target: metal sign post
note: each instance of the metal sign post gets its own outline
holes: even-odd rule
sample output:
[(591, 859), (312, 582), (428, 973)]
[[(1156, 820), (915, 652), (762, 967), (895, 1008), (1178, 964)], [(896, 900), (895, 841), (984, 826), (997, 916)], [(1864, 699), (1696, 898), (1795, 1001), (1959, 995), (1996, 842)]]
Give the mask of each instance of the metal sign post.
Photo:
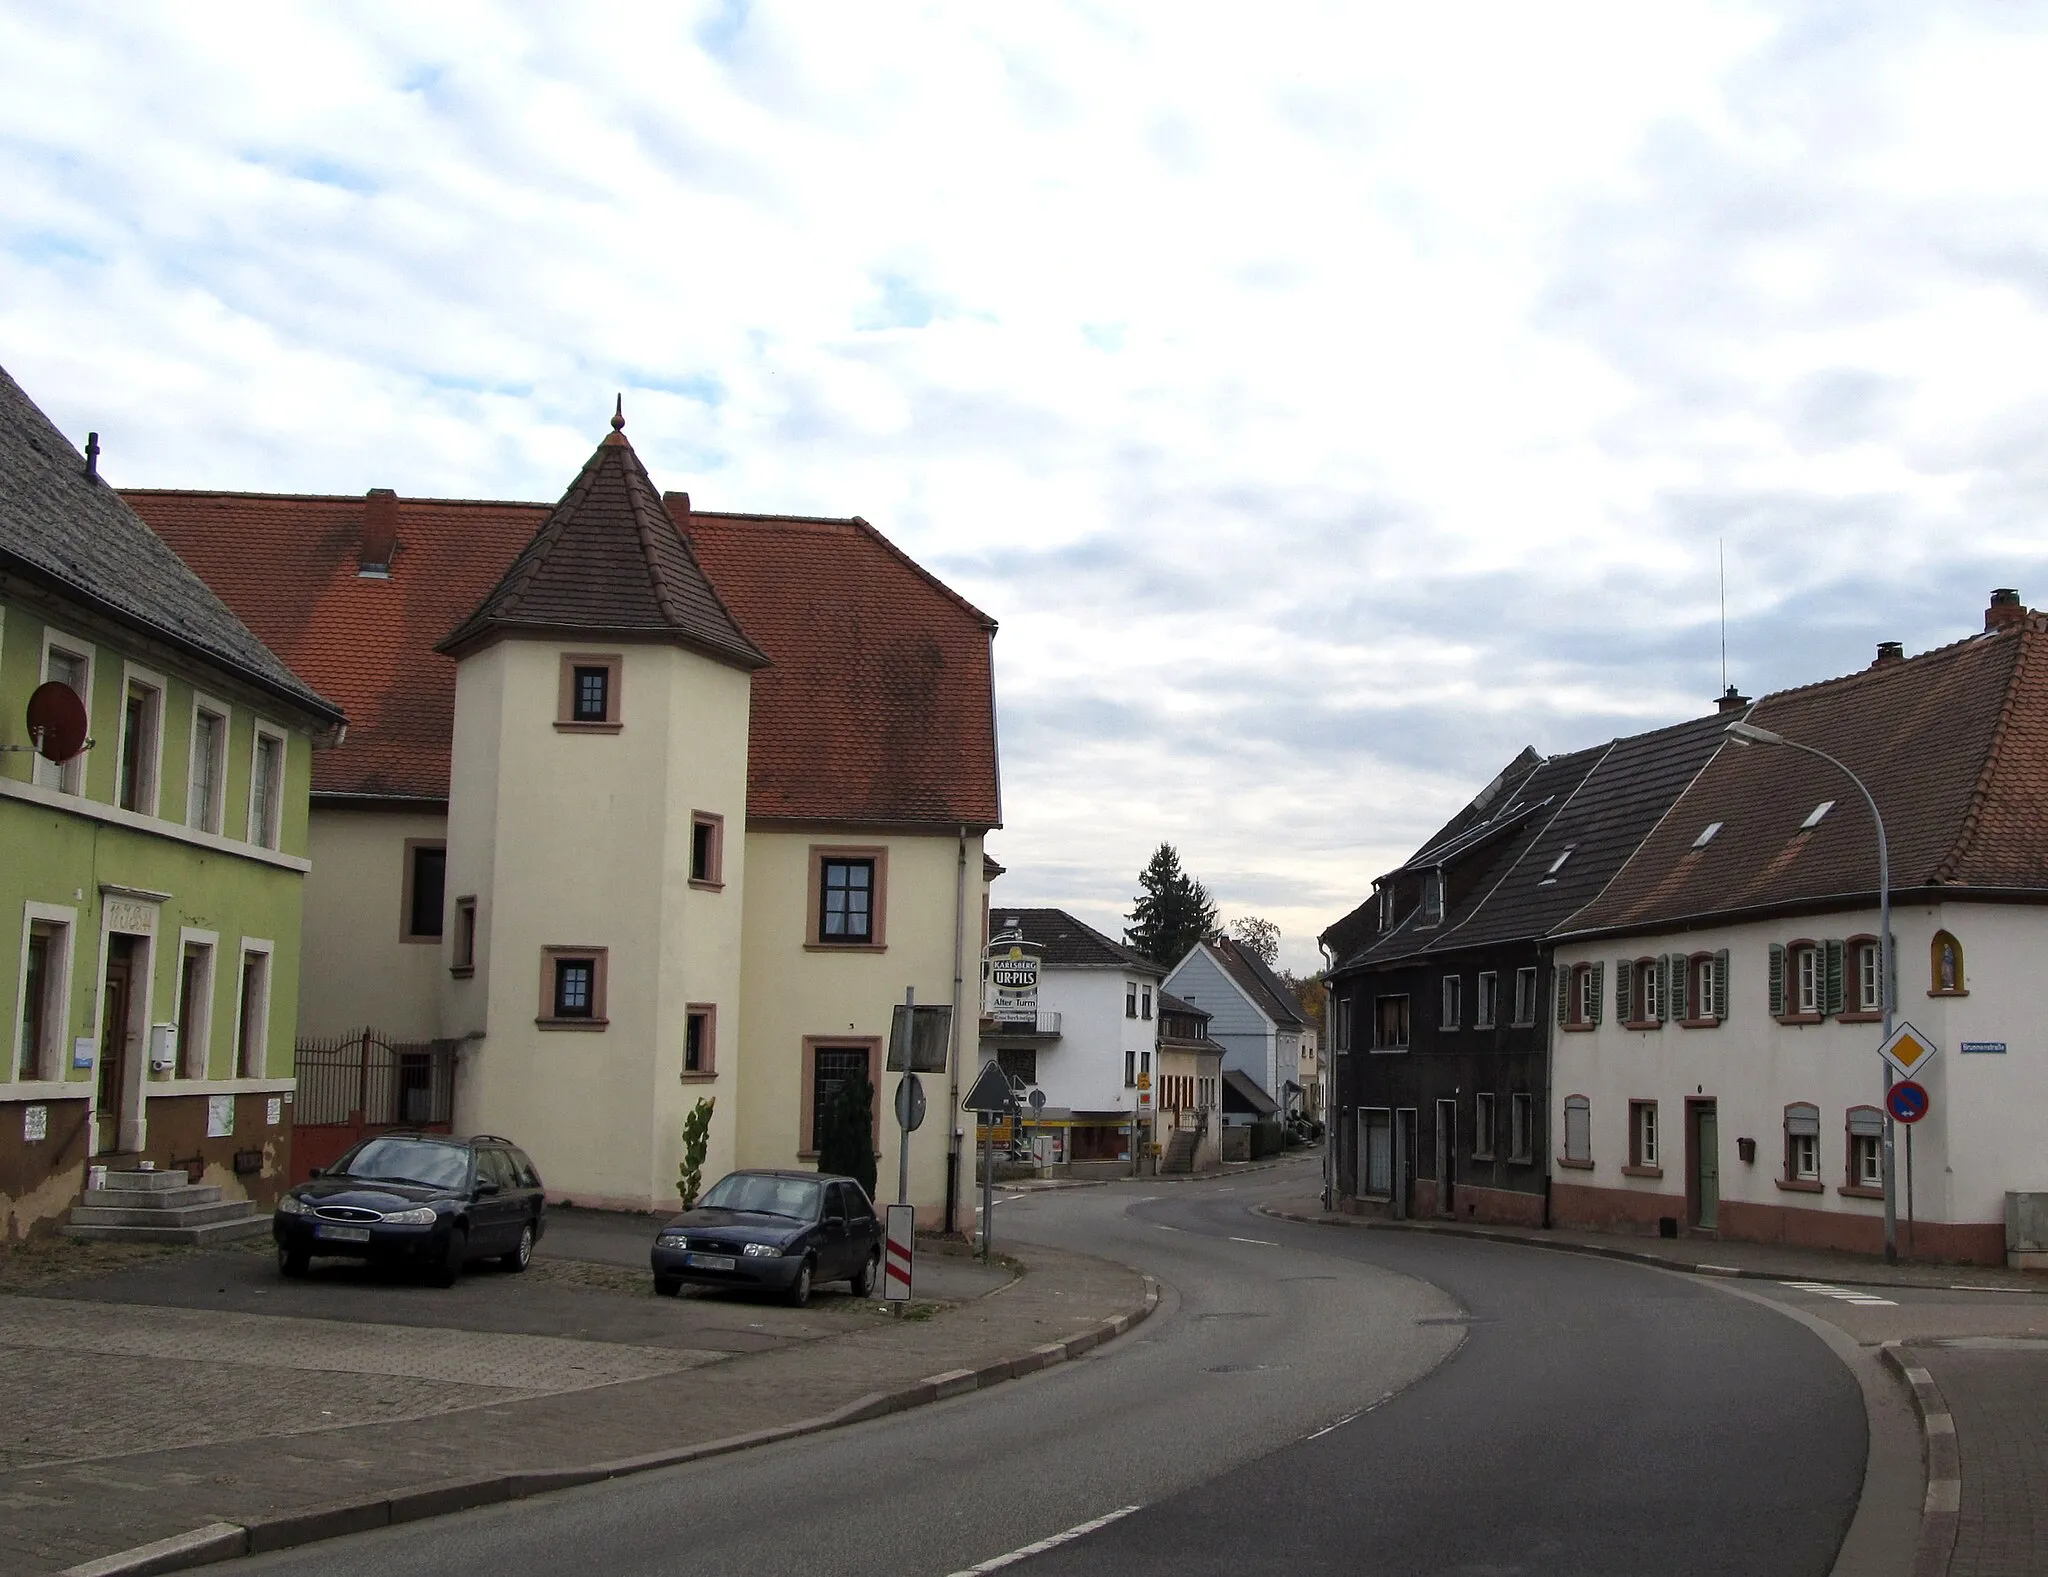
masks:
[(982, 1154), (983, 1161), (981, 1250), (984, 1261), (989, 1258), (992, 1235), (993, 1201), (994, 1123), (1011, 1108), (1012, 1094), (1008, 1081), (995, 1061), (983, 1063), (980, 1074), (962, 1102), (963, 1109), (974, 1111), (983, 1133)]
[(1929, 1112), (1931, 1103), (1925, 1087), (1913, 1080), (1902, 1079), (1892, 1084), (1886, 1095), (1886, 1111), (1891, 1119), (1905, 1127), (1906, 1146), (1907, 1253), (1913, 1252), (1916, 1222), (1914, 1198), (1914, 1168), (1913, 1145), (1914, 1128)]

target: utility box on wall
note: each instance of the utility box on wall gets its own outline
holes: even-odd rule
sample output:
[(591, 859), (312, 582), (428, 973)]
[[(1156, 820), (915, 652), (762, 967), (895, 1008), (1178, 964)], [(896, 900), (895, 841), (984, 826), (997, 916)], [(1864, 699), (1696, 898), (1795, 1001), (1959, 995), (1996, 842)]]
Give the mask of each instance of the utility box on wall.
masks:
[(175, 1023), (160, 1023), (151, 1025), (149, 1040), (149, 1061), (151, 1070), (155, 1072), (167, 1072), (176, 1067), (179, 1030)]
[(2048, 1192), (2008, 1192), (2005, 1196), (2005, 1213), (2007, 1260), (2009, 1268), (2017, 1270), (2048, 1270)]

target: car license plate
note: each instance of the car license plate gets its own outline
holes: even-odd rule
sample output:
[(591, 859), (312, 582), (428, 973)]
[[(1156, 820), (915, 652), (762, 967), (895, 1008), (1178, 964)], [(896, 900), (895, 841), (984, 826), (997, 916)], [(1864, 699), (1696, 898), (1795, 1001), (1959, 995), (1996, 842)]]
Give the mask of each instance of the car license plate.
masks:
[(363, 1243), (370, 1241), (371, 1233), (367, 1227), (342, 1226), (323, 1223), (317, 1227), (317, 1236), (324, 1240), (344, 1242)]
[(695, 1268), (729, 1272), (736, 1268), (736, 1259), (732, 1256), (694, 1253), (685, 1254), (685, 1265)]

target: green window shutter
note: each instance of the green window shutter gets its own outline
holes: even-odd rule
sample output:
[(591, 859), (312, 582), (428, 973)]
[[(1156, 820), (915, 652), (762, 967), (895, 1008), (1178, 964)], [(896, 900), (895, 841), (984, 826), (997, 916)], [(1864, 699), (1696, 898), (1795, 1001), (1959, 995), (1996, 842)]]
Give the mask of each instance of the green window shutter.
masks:
[(1632, 1011), (1633, 973), (1632, 960), (1617, 958), (1615, 996), (1617, 1022), (1628, 1023), (1634, 1016)]
[(1715, 969), (1712, 1014), (1717, 1020), (1726, 1021), (1728, 1014), (1730, 952), (1726, 948), (1715, 953)]
[(1591, 1022), (1596, 1025), (1602, 1022), (1604, 1006), (1604, 964), (1595, 963), (1590, 966), (1591, 974)]
[(1845, 943), (1837, 939), (1829, 939), (1825, 945), (1825, 990), (1824, 1011), (1830, 1015), (1839, 1015), (1845, 1008)]
[(1771, 944), (1769, 948), (1769, 1012), (1774, 1017), (1781, 1017), (1785, 1012), (1787, 950), (1783, 944)]
[(1660, 1020), (1668, 1022), (1676, 1015), (1682, 1018), (1682, 1014), (1674, 1015), (1673, 1009), (1676, 974), (1673, 955), (1666, 954), (1657, 959), (1657, 966), (1661, 974), (1660, 1011)]
[(1668, 994), (1673, 1019), (1684, 1020), (1692, 1016), (1689, 998), (1691, 981), (1688, 955), (1682, 954), (1668, 955), (1671, 988)]
[(1572, 970), (1563, 964), (1553, 964), (1553, 970), (1556, 993), (1556, 1020), (1559, 1025), (1570, 1023)]

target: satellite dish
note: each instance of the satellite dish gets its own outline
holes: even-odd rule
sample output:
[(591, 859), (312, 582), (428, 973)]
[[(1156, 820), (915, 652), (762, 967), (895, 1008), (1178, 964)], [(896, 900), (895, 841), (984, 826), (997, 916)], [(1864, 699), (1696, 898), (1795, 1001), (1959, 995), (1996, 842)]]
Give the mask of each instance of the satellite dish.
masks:
[(87, 716), (82, 700), (70, 685), (60, 680), (44, 682), (29, 697), (26, 712), (27, 731), (39, 754), (54, 762), (68, 762), (79, 754), (86, 744)]

